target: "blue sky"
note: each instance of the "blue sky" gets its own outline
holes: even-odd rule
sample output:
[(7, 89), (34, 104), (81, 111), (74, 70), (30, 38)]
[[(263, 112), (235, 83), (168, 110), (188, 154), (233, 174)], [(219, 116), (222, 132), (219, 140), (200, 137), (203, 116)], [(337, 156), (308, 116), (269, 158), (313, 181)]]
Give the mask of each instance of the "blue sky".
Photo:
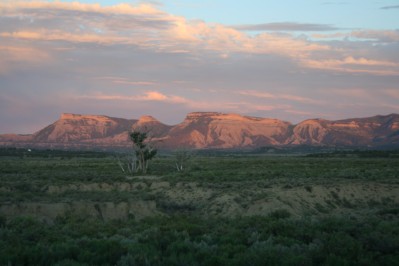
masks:
[(183, 15), (192, 19), (203, 19), (210, 22), (216, 22), (226, 24), (256, 24), (272, 22), (293, 22), (331, 24), (338, 27), (361, 28), (398, 28), (397, 12), (385, 12), (379, 9), (384, 6), (388, 6), (398, 4), (398, 1), (382, 1), (378, 2), (374, 1), (355, 0), (347, 1), (319, 1), (311, 0), (301, 1), (293, 0), (289, 1), (285, 0), (281, 1), (250, 1), (217, 1), (167, 1), (164, 7), (166, 11), (176, 14)]
[[(130, 3), (134, 4), (143, 3), (150, 3), (169, 13), (183, 16), (189, 19), (200, 19), (210, 23), (220, 23), (229, 25), (250, 24), (256, 24), (276, 22), (289, 22), (314, 23), (334, 25), (338, 27), (352, 29), (362, 28), (375, 29), (395, 29), (399, 28), (399, 21), (397, 8), (383, 9), (381, 8), (399, 6), (399, 1), (395, 0), (382, 0), (378, 1), (370, 0), (352, 0), (344, 1), (312, 0), (301, 1), (295, 0), (284, 0), (280, 1), (268, 0), (228, 1), (230, 0), (189, 0), (149, 1), (89, 0), (79, 1), (85, 3), (97, 3), (103, 6), (111, 6), (120, 3)], [(68, 2), (76, 2), (75, 0), (65, 1)]]
[(168, 1), (97, 1), (93, 0), (61, 1), (29, 1), (1, 0), (0, 8), (0, 133), (32, 133), (54, 121), (63, 113), (99, 114), (136, 119), (143, 115), (152, 115), (167, 124), (178, 124), (189, 111), (216, 111), (282, 119), (294, 123), (309, 118), (335, 119), (370, 116), (380, 114), (399, 113), (399, 1), (385, 0), (361, 1), (357, 0), (345, 1), (207, 1), (172, 0)]

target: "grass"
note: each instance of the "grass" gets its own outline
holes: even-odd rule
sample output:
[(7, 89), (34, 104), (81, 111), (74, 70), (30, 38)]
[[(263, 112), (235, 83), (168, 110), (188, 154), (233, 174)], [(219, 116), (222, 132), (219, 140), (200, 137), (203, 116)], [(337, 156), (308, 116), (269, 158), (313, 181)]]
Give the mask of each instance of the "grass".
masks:
[[(354, 191), (373, 193), (374, 189), (384, 187), (390, 188), (399, 185), (399, 158), (395, 156), (361, 156), (320, 155), (316, 156), (224, 155), (198, 155), (189, 160), (185, 172), (177, 172), (174, 167), (174, 156), (160, 156), (151, 161), (148, 176), (160, 177), (156, 179), (143, 177), (127, 178), (121, 171), (113, 154), (85, 152), (0, 150), (0, 207), (15, 205), (23, 207), (25, 203), (48, 203), (46, 209), (53, 203), (85, 204), (105, 216), (111, 215), (115, 208), (111, 206), (106, 214), (102, 208), (108, 202), (151, 202), (159, 215), (153, 215), (138, 221), (136, 209), (129, 212), (126, 219), (112, 220), (81, 217), (72, 212), (56, 218), (50, 222), (41, 222), (31, 217), (9, 216), (5, 213), (0, 213), (0, 265), (249, 265), (360, 265), (395, 265), (399, 259), (399, 212), (395, 195), (378, 195), (373, 198), (359, 198)], [(260, 212), (253, 215), (227, 215), (230, 207), (236, 207), (244, 213), (259, 203), (263, 207), (278, 202), (274, 209), (261, 208)], [(295, 210), (299, 203), (305, 209)], [(163, 181), (167, 186), (160, 186)]]
[[(151, 161), (149, 175), (157, 176), (173, 185), (179, 182), (196, 182), (212, 188), (218, 187), (225, 188), (232, 186), (245, 186), (245, 182), (256, 183), (261, 187), (268, 187), (278, 184), (287, 189), (303, 185), (310, 194), (314, 184), (333, 184), (337, 182), (349, 182), (361, 180), (392, 183), (399, 183), (399, 158), (382, 158), (324, 157), (326, 158), (299, 156), (237, 156), (216, 156), (212, 157), (196, 156), (190, 160), (186, 172), (177, 172), (174, 168), (174, 158), (170, 156), (159, 157)], [(14, 193), (19, 200), (25, 198), (31, 200), (45, 197), (44, 192), (47, 186), (54, 185), (105, 183), (112, 184), (116, 182), (140, 182), (135, 179), (128, 180), (117, 164), (115, 157), (111, 154), (101, 153), (69, 152), (33, 151), (28, 154), (24, 151), (14, 150), (10, 152), (6, 150), (0, 150), (0, 199), (4, 200), (12, 198)], [(152, 180), (143, 180), (150, 185)], [(111, 198), (115, 196), (105, 196)]]

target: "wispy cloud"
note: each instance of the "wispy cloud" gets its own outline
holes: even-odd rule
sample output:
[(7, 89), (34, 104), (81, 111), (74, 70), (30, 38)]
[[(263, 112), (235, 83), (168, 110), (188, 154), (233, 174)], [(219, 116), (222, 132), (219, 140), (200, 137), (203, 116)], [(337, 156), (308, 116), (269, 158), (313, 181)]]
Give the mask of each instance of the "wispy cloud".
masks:
[(308, 67), (322, 70), (326, 70), (342, 72), (353, 73), (362, 73), (375, 75), (388, 76), (394, 76), (399, 75), (399, 63), (387, 61), (368, 59), (363, 57), (357, 58), (350, 56), (343, 59), (316, 60), (305, 60), (301, 62)]
[[(277, 117), (288, 120), (321, 114), (320, 109), (327, 115), (339, 114), (343, 118), (345, 113), (353, 114), (353, 102), (364, 100), (369, 103), (377, 94), (369, 93), (377, 88), (381, 94), (379, 108), (355, 105), (359, 114), (383, 113), (388, 105), (394, 105), (397, 98), (399, 70), (399, 32), (391, 29), (380, 30), (339, 28), (332, 24), (286, 22), (231, 26), (199, 20), (192, 20), (163, 11), (161, 6), (150, 4), (122, 4), (111, 6), (61, 1), (34, 1), (0, 0), (0, 86), (3, 96), (8, 94), (11, 98), (0, 98), (0, 121), (12, 121), (12, 98), (18, 99), (20, 105), (31, 106), (34, 101), (38, 103), (35, 108), (50, 121), (61, 112), (104, 113), (124, 117), (133, 113), (137, 114), (150, 113), (162, 119), (166, 117), (183, 117), (186, 112), (199, 110), (244, 113), (250, 115)], [(341, 89), (343, 93), (328, 93), (331, 88)], [(348, 105), (343, 107), (338, 105), (343, 101)], [(23, 113), (34, 113), (30, 108)], [(372, 95), (365, 100), (365, 94)], [(379, 14), (387, 13), (376, 10)]]
[(297, 95), (276, 93), (274, 94), (266, 92), (251, 90), (246, 90), (244, 91), (239, 91), (238, 94), (257, 98), (276, 99), (281, 99), (290, 101), (294, 102), (298, 102), (308, 104), (314, 104), (319, 105), (324, 103), (321, 101)]
[(182, 97), (173, 95), (166, 95), (162, 93), (155, 91), (147, 91), (142, 94), (136, 95), (116, 95), (114, 94), (112, 95), (100, 93), (95, 93), (95, 94), (79, 96), (78, 98), (82, 99), (105, 100), (110, 101), (108, 100), (117, 101), (153, 101), (157, 102), (176, 103), (181, 104), (188, 103), (188, 100)]
[(373, 100), (373, 96), (366, 90), (361, 88), (347, 88), (345, 89), (334, 89), (330, 90), (330, 93), (342, 96), (347, 98), (348, 99), (354, 99), (352, 98), (358, 99), (362, 99), (362, 101), (363, 103), (365, 99), (372, 100)]
[[(59, 41), (77, 43), (96, 43), (106, 45), (118, 44), (127, 45), (134, 45), (144, 48), (148, 48), (170, 52), (182, 51), (186, 53), (205, 49), (219, 52), (225, 55), (232, 52), (257, 53), (268, 53), (292, 56), (298, 56), (313, 51), (328, 50), (326, 46), (287, 36), (265, 33), (252, 37), (234, 28), (218, 24), (209, 24), (202, 21), (191, 21), (179, 16), (170, 15), (151, 6), (146, 5), (132, 6), (124, 4), (108, 7), (103, 7), (97, 4), (64, 3), (34, 2), (18, 3), (12, 4), (0, 4), (0, 11), (4, 17), (13, 18), (23, 17), (33, 20), (38, 27), (29, 27), (0, 32), (0, 37), (26, 40), (49, 41)], [(334, 28), (327, 25), (287, 23), (289, 24), (269, 24), (270, 28), (284, 28), (294, 30), (326, 30)], [(61, 21), (65, 22), (62, 27), (58, 27)], [(266, 23), (263, 27), (267, 27)]]
[(379, 8), (384, 10), (395, 9), (399, 9), (399, 5), (392, 5), (390, 6), (386, 6)]
[(245, 91), (241, 91), (237, 92), (241, 95), (250, 96), (252, 97), (263, 98), (275, 99), (276, 97), (275, 95), (267, 92), (263, 92), (251, 90), (246, 90)]
[(15, 12), (22, 9), (27, 10), (36, 10), (40, 11), (49, 10), (65, 10), (86, 12), (105, 13), (109, 13), (127, 15), (137, 15), (146, 14), (157, 15), (165, 13), (153, 7), (153, 5), (143, 3), (136, 6), (131, 5), (123, 3), (112, 6), (102, 6), (99, 4), (88, 4), (76, 2), (69, 3), (56, 1), (57, 2), (30, 1), (8, 1), (10, 2), (0, 3), (0, 12)]
[(383, 90), (383, 93), (395, 99), (399, 99), (399, 88), (395, 89), (387, 89)]
[(304, 23), (286, 22), (281, 22), (279, 23), (270, 23), (258, 24), (240, 25), (234, 26), (232, 27), (238, 30), (249, 31), (306, 31), (331, 31), (338, 30), (340, 29), (331, 25), (321, 24)]
[(383, 42), (399, 42), (399, 30), (364, 30), (360, 31), (354, 31), (350, 33), (350, 36), (353, 37), (361, 39), (370, 39)]
[(381, 42), (385, 43), (398, 42), (399, 40), (399, 30), (356, 30), (349, 32), (339, 32), (331, 34), (313, 34), (312, 37), (318, 39), (337, 39), (350, 38), (355, 40), (358, 39), (362, 41), (365, 40), (371, 40), (374, 42)]
[(75, 97), (80, 100), (91, 100), (109, 102), (113, 102), (117, 101), (122, 103), (125, 102), (136, 102), (142, 105), (147, 103), (147, 104), (152, 106), (153, 103), (164, 103), (174, 107), (181, 106), (190, 110), (205, 111), (213, 110), (211, 111), (240, 112), (244, 113), (247, 112), (262, 111), (280, 109), (285, 109), (289, 107), (288, 105), (280, 105), (276, 104), (272, 105), (255, 105), (249, 102), (240, 101), (240, 102), (218, 99), (213, 100), (207, 100), (189, 99), (181, 96), (162, 93), (158, 91), (146, 91), (142, 93), (134, 95), (116, 94), (107, 94), (99, 92)]
[(96, 77), (93, 79), (98, 80), (103, 80), (108, 81), (114, 84), (132, 85), (137, 86), (149, 86), (158, 85), (158, 83), (153, 81), (137, 81), (131, 80), (127, 78), (121, 77), (116, 77), (105, 76), (101, 77)]
[(53, 59), (52, 58), (51, 55), (45, 51), (41, 49), (32, 47), (10, 46), (4, 46), (0, 45), (0, 74), (8, 72), (13, 68), (17, 67), (16, 64), (19, 64), (19, 67), (24, 67), (24, 68), (38, 64), (45, 64)]

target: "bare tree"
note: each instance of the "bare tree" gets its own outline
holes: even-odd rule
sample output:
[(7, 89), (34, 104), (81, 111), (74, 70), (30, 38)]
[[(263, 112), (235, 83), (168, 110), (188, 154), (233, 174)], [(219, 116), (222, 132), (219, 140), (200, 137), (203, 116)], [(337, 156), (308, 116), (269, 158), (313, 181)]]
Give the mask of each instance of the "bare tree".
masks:
[(187, 168), (187, 162), (191, 159), (192, 155), (192, 152), (188, 150), (184, 149), (181, 149), (174, 151), (175, 161), (175, 163), (177, 171), (181, 172), (182, 171)]
[(135, 154), (129, 154), (131, 155), (121, 156), (116, 156), (118, 161), (118, 164), (121, 169), (123, 173), (129, 174), (133, 174), (137, 172), (137, 158)]

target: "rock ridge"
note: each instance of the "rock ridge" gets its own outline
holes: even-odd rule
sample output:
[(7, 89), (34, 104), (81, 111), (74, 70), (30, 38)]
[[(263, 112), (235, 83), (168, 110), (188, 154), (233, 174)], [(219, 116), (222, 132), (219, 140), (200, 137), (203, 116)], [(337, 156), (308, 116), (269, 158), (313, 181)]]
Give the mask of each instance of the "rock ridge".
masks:
[(247, 116), (233, 113), (207, 112), (189, 112), (183, 122), (176, 125), (166, 125), (150, 115), (144, 115), (137, 119), (128, 119), (111, 117), (103, 115), (86, 115), (67, 113), (63, 113), (57, 121), (31, 135), (0, 134), (0, 146), (11, 146), (36, 145), (43, 147), (62, 145), (63, 147), (84, 145), (90, 147), (122, 147), (130, 144), (128, 135), (133, 129), (148, 130), (154, 140), (159, 140), (159, 147), (168, 149), (187, 148), (205, 149), (212, 148), (222, 149), (229, 148), (252, 148), (266, 146), (294, 145), (335, 146), (360, 146), (371, 147), (386, 146), (399, 147), (399, 114), (380, 115), (363, 118), (354, 118), (332, 121), (318, 118), (305, 120), (295, 125), (278, 119)]

